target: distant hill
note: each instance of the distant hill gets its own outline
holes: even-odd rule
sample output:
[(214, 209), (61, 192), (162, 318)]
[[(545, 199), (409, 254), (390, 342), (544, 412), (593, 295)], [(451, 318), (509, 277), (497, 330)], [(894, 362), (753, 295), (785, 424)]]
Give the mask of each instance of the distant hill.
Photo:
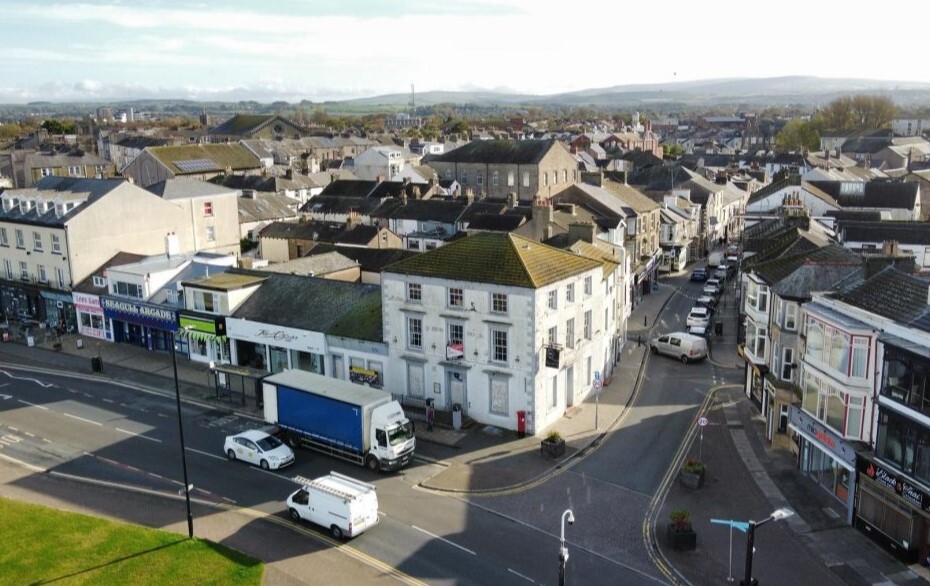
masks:
[[(433, 105), (441, 103), (489, 105), (530, 106), (559, 105), (613, 107), (656, 106), (663, 104), (702, 106), (743, 104), (752, 106), (825, 103), (843, 95), (856, 94), (879, 94), (889, 97), (902, 106), (920, 103), (930, 104), (930, 84), (916, 82), (798, 76), (789, 77), (718, 79), (652, 84), (631, 84), (548, 95), (537, 95), (482, 91), (455, 92), (451, 91), (422, 92), (415, 95), (417, 105)], [(385, 105), (401, 105), (409, 103), (410, 94), (389, 94), (341, 102), (362, 106)]]

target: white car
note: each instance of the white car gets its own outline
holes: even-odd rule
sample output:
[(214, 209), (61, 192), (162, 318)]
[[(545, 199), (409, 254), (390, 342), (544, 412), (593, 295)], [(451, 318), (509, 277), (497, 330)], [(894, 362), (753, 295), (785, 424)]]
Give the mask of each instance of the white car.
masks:
[(713, 278), (705, 282), (703, 289), (703, 294), (712, 296), (717, 297), (722, 291), (722, 284), (719, 279)]
[(278, 469), (292, 464), (295, 460), (294, 453), (291, 448), (277, 438), (261, 430), (249, 430), (225, 438), (224, 450), (229, 460), (242, 460), (252, 464), (257, 465), (266, 470), (271, 469)]
[(691, 327), (698, 326), (706, 328), (709, 327), (711, 318), (711, 312), (707, 307), (695, 306), (691, 310), (686, 320), (687, 327)]

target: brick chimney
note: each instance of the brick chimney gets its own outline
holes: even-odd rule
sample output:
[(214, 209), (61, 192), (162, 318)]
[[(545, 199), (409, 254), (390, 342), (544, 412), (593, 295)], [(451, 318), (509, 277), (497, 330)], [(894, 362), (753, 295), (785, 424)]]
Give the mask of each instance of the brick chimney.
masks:
[(551, 237), (551, 225), (553, 218), (553, 209), (548, 201), (538, 201), (533, 204), (532, 218), (535, 224), (535, 239), (540, 241), (545, 239)]

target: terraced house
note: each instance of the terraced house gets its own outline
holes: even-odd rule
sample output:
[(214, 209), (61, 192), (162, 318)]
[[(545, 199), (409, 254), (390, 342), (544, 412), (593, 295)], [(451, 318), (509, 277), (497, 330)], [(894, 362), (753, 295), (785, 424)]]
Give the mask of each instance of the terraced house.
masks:
[(413, 402), (432, 400), (437, 410), (459, 410), (477, 422), (518, 430), (518, 417), (525, 416), (527, 434), (537, 434), (590, 394), (596, 372), (608, 377), (612, 365), (619, 321), (617, 296), (623, 294), (610, 261), (588, 258), (511, 234), (479, 233), (385, 267), (382, 277), (383, 332), (388, 351), (385, 387), (404, 394), (405, 400)]
[(428, 159), (423, 162), (435, 169), (440, 180), (457, 180), (463, 193), (471, 193), (477, 198), (503, 198), (514, 192), (519, 203), (528, 203), (537, 198), (548, 199), (579, 180), (576, 161), (565, 144), (556, 140), (529, 140), (521, 141), (499, 140), (476, 140), (449, 152)]

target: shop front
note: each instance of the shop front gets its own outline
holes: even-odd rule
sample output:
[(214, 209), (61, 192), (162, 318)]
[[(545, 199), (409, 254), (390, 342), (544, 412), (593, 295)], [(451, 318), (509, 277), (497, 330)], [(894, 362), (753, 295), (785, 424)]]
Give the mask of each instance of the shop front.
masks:
[(43, 312), (45, 316), (45, 320), (48, 324), (50, 328), (57, 329), (62, 333), (76, 331), (77, 320), (72, 295), (71, 293), (65, 293), (44, 290), (40, 292), (40, 297), (45, 306)]
[(793, 404), (789, 409), (789, 427), (797, 434), (799, 443), (799, 469), (819, 486), (833, 496), (847, 524), (852, 524), (856, 489), (856, 446), (838, 435), (828, 427)]
[(286, 369), (298, 369), (325, 375), (324, 359), (326, 355), (326, 342), (324, 334), (277, 325), (265, 324), (229, 317), (226, 321), (226, 329), (229, 340), (230, 361), (237, 365), (266, 370), (270, 372), (280, 372)]
[(754, 363), (745, 350), (745, 346), (741, 345), (737, 347), (737, 354), (745, 360), (745, 393), (752, 401), (764, 416), (766, 406), (763, 399), (764, 389), (764, 378), (769, 369), (767, 365)]
[(877, 460), (871, 452), (863, 451), (858, 456), (859, 488), (857, 492), (855, 525), (906, 563), (926, 560), (930, 554), (928, 535), (930, 531), (930, 488), (918, 483), (909, 477)]
[(229, 340), (226, 334), (226, 317), (189, 311), (179, 310), (178, 315), (179, 333), (178, 338), (183, 338), (187, 341), (189, 359), (197, 362), (221, 364), (230, 362)]
[(7, 320), (28, 320), (45, 321), (45, 307), (38, 288), (34, 286), (25, 284), (21, 285), (12, 285), (8, 283), (0, 287), (0, 303), (3, 309), (4, 315)]
[(100, 303), (100, 297), (96, 295), (74, 292), (73, 298), (76, 315), (78, 333), (82, 336), (102, 340), (108, 339), (109, 330), (107, 329), (103, 309)]
[[(171, 333), (177, 331), (177, 314), (174, 309), (125, 299), (101, 296), (100, 300), (104, 316), (110, 323), (111, 338), (114, 342), (130, 344), (161, 352), (171, 352)], [(182, 345), (186, 342), (179, 337), (178, 353), (188, 352)]]

